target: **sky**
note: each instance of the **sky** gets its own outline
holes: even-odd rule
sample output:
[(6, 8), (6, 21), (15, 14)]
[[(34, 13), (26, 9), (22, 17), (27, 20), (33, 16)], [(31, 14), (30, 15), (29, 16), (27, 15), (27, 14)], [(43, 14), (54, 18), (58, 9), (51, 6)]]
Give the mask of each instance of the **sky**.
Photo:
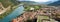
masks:
[(52, 3), (60, 0), (17, 0), (20, 1), (32, 1), (42, 3)]
[(49, 1), (53, 2), (57, 1), (59, 0), (30, 0), (30, 1), (41, 2), (51, 2)]
[(41, 2), (54, 2), (59, 0), (18, 0), (21, 1), (30, 1)]

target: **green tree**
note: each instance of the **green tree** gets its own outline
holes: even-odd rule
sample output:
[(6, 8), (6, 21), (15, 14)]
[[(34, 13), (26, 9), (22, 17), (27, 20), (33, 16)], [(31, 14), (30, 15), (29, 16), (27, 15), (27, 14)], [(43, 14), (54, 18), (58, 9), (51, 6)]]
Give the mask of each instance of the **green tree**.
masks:
[(29, 11), (31, 7), (30, 6), (26, 6), (25, 9), (25, 11)]
[(35, 10), (37, 10), (41, 8), (41, 6), (34, 6)]
[[(17, 8), (17, 6), (19, 3), (15, 0), (0, 0), (0, 1), (4, 8), (10, 8), (8, 10), (0, 15), (0, 19), (2, 19), (6, 16), (10, 14), (14, 9), (15, 8)], [(10, 7), (11, 8), (8, 7), (9, 5)], [(12, 1), (13, 1), (13, 2), (12, 3)], [(16, 2), (15, 3), (15, 1), (16, 1)], [(17, 3), (18, 3), (18, 4), (17, 5)]]
[(14, 6), (19, 4), (18, 1), (14, 0), (0, 0), (0, 1), (3, 5), (4, 7), (8, 7), (9, 5)]

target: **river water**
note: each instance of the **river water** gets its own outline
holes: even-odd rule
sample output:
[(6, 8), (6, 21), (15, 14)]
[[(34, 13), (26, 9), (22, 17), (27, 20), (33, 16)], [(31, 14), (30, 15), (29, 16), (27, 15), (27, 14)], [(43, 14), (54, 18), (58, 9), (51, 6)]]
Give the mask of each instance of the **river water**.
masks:
[(0, 22), (8, 22), (15, 18), (21, 14), (23, 13), (24, 7), (22, 6), (20, 6), (16, 9), (10, 14), (4, 18), (5, 19), (0, 20)]

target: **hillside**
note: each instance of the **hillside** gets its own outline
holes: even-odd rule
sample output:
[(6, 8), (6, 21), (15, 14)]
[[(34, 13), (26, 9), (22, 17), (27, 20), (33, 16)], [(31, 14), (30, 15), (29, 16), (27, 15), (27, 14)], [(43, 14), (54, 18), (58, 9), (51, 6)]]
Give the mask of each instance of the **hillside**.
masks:
[(14, 6), (12, 5), (17, 5), (19, 3), (15, 0), (0, 0), (0, 1), (3, 5), (4, 7), (8, 7), (9, 5)]
[[(2, 19), (8, 15), (14, 10), (19, 7), (16, 6), (19, 4), (16, 0), (0, 0), (0, 5), (1, 3), (0, 8), (0, 19)], [(5, 9), (2, 9), (3, 8)]]
[(58, 1), (53, 3), (47, 4), (50, 6), (60, 6), (60, 1)]

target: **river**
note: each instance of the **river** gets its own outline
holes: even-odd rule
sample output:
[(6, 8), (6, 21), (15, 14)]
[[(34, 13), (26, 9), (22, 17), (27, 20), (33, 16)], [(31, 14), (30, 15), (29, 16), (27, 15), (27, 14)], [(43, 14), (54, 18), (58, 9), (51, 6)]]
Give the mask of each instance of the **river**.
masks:
[(18, 8), (16, 9), (10, 14), (1, 20), (0, 21), (1, 22), (8, 22), (15, 18), (21, 14), (23, 13), (24, 7), (22, 6), (18, 6)]

